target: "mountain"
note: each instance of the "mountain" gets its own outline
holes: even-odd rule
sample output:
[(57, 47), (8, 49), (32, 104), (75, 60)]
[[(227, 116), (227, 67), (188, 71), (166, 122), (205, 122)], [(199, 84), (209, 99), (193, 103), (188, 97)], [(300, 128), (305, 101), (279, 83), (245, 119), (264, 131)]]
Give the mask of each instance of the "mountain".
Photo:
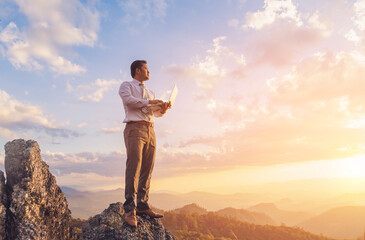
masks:
[(249, 208), (248, 209), (248, 210), (257, 212), (261, 212), (266, 214), (276, 221), (280, 223), (283, 223), (292, 226), (296, 225), (296, 224), (305, 220), (311, 217), (313, 217), (313, 215), (306, 212), (291, 211), (287, 211), (283, 210), (277, 208), (275, 204), (271, 203), (261, 203), (256, 205)]
[(219, 214), (219, 215), (232, 217), (244, 222), (246, 222), (263, 225), (276, 225), (276, 223), (274, 220), (264, 213), (261, 213), (253, 212), (243, 209), (236, 209), (229, 207), (216, 211), (215, 213)]
[(331, 240), (330, 238), (323, 236), (316, 235), (298, 228), (282, 226), (258, 225), (240, 221), (234, 218), (222, 216), (216, 213), (210, 212), (206, 214), (199, 214), (195, 213), (170, 211), (164, 213), (164, 218), (162, 218), (163, 225), (167, 227), (179, 240), (211, 240), (215, 239), (234, 240), (242, 239), (251, 240)]
[[(228, 206), (236, 208), (244, 208), (250, 206), (249, 204), (255, 204), (262, 199), (265, 199), (266, 195), (245, 193), (231, 194), (226, 195), (202, 192), (192, 192), (183, 194), (173, 193), (163, 193), (151, 192), (149, 201), (151, 205), (157, 208), (162, 209), (165, 211), (173, 210), (192, 203), (195, 203), (205, 209), (213, 210), (217, 210), (225, 208)], [(84, 219), (86, 219), (98, 213), (107, 207), (110, 202), (115, 202), (124, 201), (124, 189), (120, 188), (112, 190), (91, 192), (92, 191), (81, 191), (68, 187), (61, 187), (65, 194), (74, 217)]]
[(99, 213), (105, 209), (111, 202), (117, 202), (122, 201), (123, 197), (123, 190), (119, 189), (104, 191), (93, 192), (85, 191), (79, 191), (75, 189), (67, 187), (61, 187), (67, 198), (73, 217), (77, 218), (86, 219)]
[[(241, 221), (246, 222), (257, 224), (266, 225), (264, 224), (272, 225), (276, 225), (275, 221), (265, 214), (264, 213), (260, 213), (252, 212), (242, 209), (237, 209), (229, 207), (213, 212), (215, 213), (222, 216), (226, 216), (234, 218)], [(172, 211), (178, 213), (186, 213), (203, 215), (208, 213), (208, 211), (194, 203), (192, 203), (176, 209)]]
[(172, 211), (180, 213), (181, 212), (195, 213), (200, 214), (205, 214), (209, 212), (205, 209), (201, 207), (194, 203), (188, 205), (186, 205), (180, 208), (178, 208)]
[(365, 226), (365, 206), (349, 206), (345, 207), (340, 207), (329, 210), (317, 216), (303, 222), (298, 225), (306, 230), (314, 233), (321, 234), (335, 238), (355, 238), (363, 235)]

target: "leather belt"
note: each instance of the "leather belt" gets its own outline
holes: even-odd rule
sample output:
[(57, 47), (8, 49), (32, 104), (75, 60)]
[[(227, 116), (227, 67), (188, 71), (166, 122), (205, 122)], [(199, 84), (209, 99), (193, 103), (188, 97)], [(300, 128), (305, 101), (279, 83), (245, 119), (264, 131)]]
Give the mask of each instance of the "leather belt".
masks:
[(131, 121), (127, 123), (130, 124), (136, 123), (145, 125), (149, 127), (153, 127), (153, 123), (145, 121)]

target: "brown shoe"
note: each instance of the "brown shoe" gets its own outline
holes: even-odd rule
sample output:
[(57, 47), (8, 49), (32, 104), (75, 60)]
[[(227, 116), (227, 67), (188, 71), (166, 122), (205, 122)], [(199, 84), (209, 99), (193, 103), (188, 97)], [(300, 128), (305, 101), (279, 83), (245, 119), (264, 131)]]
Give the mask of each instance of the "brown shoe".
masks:
[(127, 222), (130, 226), (137, 227), (136, 211), (135, 209), (131, 211), (127, 213), (126, 212), (124, 218), (125, 222)]
[(143, 210), (139, 211), (139, 210), (136, 211), (138, 215), (142, 214), (146, 214), (152, 218), (162, 218), (163, 216), (163, 215), (153, 212), (153, 210), (151, 209), (146, 209), (148, 210)]

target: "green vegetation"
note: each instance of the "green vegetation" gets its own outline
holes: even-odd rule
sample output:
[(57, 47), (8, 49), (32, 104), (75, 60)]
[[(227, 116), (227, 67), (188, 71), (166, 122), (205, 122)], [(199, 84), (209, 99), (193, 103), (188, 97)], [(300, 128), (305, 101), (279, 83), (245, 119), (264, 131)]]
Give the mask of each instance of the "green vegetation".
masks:
[(226, 240), (230, 239), (234, 240), (238, 239), (247, 240), (330, 240), (331, 238), (317, 235), (307, 232), (302, 229), (293, 227), (264, 225), (257, 225), (239, 221), (239, 220), (233, 218), (225, 217), (215, 213), (209, 213), (200, 215), (195, 213), (184, 212), (178, 213), (171, 211), (169, 212), (165, 212), (164, 217), (162, 221), (166, 229), (172, 232), (178, 239), (183, 240)]

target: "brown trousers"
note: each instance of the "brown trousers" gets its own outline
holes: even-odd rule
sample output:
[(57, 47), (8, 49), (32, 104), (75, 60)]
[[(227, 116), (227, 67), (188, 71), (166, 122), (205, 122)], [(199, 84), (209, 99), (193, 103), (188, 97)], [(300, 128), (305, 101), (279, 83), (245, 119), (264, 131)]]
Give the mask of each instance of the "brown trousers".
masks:
[(137, 195), (137, 210), (144, 210), (149, 209), (148, 201), (149, 197), (148, 197), (150, 186), (150, 181), (155, 159), (156, 143), (155, 133), (153, 127), (138, 123), (127, 123), (124, 132), (124, 138), (126, 147), (127, 155), (125, 179), (125, 196), (126, 200), (123, 206), (125, 211), (128, 212), (136, 208), (135, 199)]

